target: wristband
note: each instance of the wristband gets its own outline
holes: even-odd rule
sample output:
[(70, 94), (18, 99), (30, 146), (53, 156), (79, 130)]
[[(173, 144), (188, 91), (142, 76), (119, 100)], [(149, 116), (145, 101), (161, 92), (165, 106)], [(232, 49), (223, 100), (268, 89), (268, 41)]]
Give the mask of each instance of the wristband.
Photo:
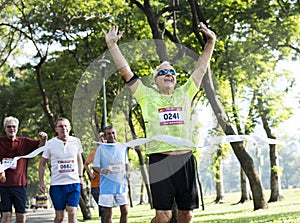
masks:
[(131, 78), (130, 80), (126, 81), (125, 80), (124, 78), (123, 78), (126, 84), (128, 84), (130, 86), (134, 84), (139, 78), (135, 73)]

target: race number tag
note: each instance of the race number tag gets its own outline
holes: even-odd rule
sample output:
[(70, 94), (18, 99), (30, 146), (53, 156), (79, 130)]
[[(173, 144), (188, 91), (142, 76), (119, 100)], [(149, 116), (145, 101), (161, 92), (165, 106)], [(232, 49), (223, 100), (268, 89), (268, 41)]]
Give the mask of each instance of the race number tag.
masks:
[(114, 174), (123, 172), (123, 168), (124, 164), (121, 162), (119, 163), (113, 163), (109, 164), (109, 167), (108, 168), (111, 172), (111, 174)]
[(158, 109), (159, 117), (161, 126), (170, 125), (184, 124), (183, 115), (183, 111), (182, 107), (174, 107), (170, 108), (162, 108)]
[(17, 165), (17, 162), (13, 162), (13, 158), (3, 158), (2, 163), (2, 164), (6, 164), (11, 165), (10, 169), (16, 169)]
[(69, 172), (74, 172), (74, 160), (58, 160), (58, 170), (60, 173)]

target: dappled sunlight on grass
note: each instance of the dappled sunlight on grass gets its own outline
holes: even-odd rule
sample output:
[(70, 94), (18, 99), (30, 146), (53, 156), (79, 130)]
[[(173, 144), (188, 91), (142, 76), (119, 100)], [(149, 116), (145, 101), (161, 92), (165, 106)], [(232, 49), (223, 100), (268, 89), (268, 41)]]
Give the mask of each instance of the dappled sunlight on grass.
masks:
[[(215, 204), (214, 200), (216, 195), (211, 196), (207, 196), (204, 198), (205, 206), (204, 212), (200, 209), (194, 211), (194, 217), (193, 222), (226, 223), (232, 222), (241, 223), (265, 223), (269, 222), (276, 223), (293, 223), (300, 222), (300, 189), (291, 189), (289, 190), (283, 190), (284, 199), (282, 201), (269, 203), (269, 208), (267, 209), (253, 211), (253, 201), (249, 201), (242, 204), (235, 204), (239, 201), (241, 194), (239, 193), (235, 193), (225, 194), (224, 202), (219, 204)], [(155, 214), (155, 210), (151, 209), (149, 203), (144, 205), (136, 205), (129, 209), (129, 223), (149, 223)], [(99, 217), (97, 217), (98, 210), (96, 209), (91, 209), (93, 218), (93, 220), (84, 221), (87, 223), (100, 223)], [(113, 209), (113, 223), (119, 222), (120, 212), (118, 206)], [(82, 216), (80, 211), (78, 211), (79, 220), (82, 220)], [(266, 191), (265, 195), (268, 200), (270, 192)]]
[[(216, 222), (220, 223), (231, 222), (272, 222), (276, 223), (287, 222), (300, 222), (300, 189), (293, 189), (289, 190), (284, 190), (283, 193), (284, 198), (282, 201), (269, 203), (269, 208), (253, 211), (253, 200), (243, 203), (245, 204), (236, 204), (240, 198), (240, 193), (225, 194), (225, 198), (223, 203), (219, 204), (214, 203), (215, 196), (205, 197), (205, 210), (196, 210), (194, 216), (194, 222), (209, 222), (211, 223)], [(268, 190), (265, 194), (267, 200), (269, 197), (269, 191)]]

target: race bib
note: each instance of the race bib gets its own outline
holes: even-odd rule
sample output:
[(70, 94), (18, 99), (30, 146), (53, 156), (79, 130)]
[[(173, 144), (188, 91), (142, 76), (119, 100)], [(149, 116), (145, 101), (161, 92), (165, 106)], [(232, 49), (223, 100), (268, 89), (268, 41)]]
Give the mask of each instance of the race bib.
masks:
[(109, 164), (108, 168), (111, 172), (111, 174), (114, 174), (123, 172), (123, 168), (124, 164), (122, 163), (113, 163)]
[(184, 124), (183, 115), (183, 111), (182, 107), (173, 107), (169, 108), (162, 108), (158, 109), (159, 117), (161, 126), (170, 125)]
[(13, 162), (13, 158), (3, 158), (2, 163), (2, 164), (6, 164), (11, 165), (10, 169), (16, 169), (17, 165), (17, 162)]
[(74, 160), (58, 160), (58, 169), (59, 173), (70, 172), (74, 172)]

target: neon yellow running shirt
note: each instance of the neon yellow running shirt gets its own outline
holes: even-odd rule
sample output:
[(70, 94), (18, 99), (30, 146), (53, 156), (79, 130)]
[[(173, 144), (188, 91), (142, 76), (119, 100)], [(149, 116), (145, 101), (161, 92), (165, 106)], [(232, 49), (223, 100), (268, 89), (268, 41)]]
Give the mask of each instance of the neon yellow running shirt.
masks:
[[(144, 121), (145, 122), (147, 138), (162, 134), (186, 139), (192, 141), (191, 105), (192, 100), (198, 90), (198, 89), (195, 85), (192, 77), (190, 77), (186, 83), (180, 87), (175, 89), (173, 95), (163, 95), (154, 89), (146, 87), (141, 80), (134, 95), (141, 107)], [(179, 150), (190, 150), (194, 148), (174, 145), (163, 142), (152, 141), (147, 144), (146, 154), (150, 154)]]

